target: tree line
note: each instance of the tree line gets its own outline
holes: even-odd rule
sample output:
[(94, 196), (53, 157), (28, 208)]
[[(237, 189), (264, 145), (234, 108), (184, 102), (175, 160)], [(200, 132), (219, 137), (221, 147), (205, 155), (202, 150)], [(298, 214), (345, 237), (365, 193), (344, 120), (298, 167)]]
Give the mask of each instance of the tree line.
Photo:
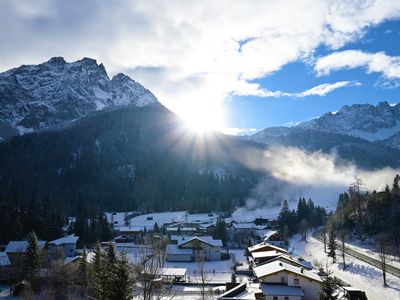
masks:
[(314, 203), (310, 198), (307, 202), (305, 198), (300, 198), (297, 205), (297, 209), (290, 210), (289, 205), (287, 200), (284, 200), (282, 207), (277, 219), (278, 225), (280, 231), (283, 235), (286, 241), (290, 235), (298, 233), (301, 234), (303, 240), (306, 240), (307, 236), (306, 233), (309, 228), (315, 228), (325, 223), (326, 217), (326, 212), (324, 208), (314, 204)]

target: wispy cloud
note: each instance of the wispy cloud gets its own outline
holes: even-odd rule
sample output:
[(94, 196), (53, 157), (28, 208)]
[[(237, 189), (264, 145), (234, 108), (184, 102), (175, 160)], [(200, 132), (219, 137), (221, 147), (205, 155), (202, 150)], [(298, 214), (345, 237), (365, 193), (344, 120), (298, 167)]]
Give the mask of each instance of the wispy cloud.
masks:
[(367, 73), (381, 73), (384, 78), (391, 79), (400, 79), (400, 57), (395, 57), (387, 55), (383, 52), (369, 53), (358, 50), (345, 50), (347, 51), (336, 52), (318, 59), (315, 64), (315, 70), (319, 76), (327, 75), (334, 71), (342, 69), (348, 69), (362, 67), (367, 69)]
[(354, 164), (350, 162), (346, 163), (342, 160), (338, 159), (334, 154), (328, 154), (320, 152), (310, 152), (294, 147), (270, 146), (265, 151), (255, 150), (240, 155), (239, 159), (248, 167), (261, 172), (265, 172), (266, 176), (253, 190), (249, 202), (253, 208), (258, 207), (279, 205), (283, 199), (295, 201), (300, 197), (309, 197), (321, 204), (335, 208), (337, 197), (341, 192), (345, 191), (356, 178), (361, 178), (366, 186), (369, 190), (383, 190), (387, 184), (391, 184), (395, 175), (400, 172), (398, 169), (386, 168), (375, 170), (364, 170), (359, 168)]
[(335, 91), (337, 89), (345, 87), (350, 87), (361, 86), (361, 83), (357, 81), (340, 81), (333, 83), (327, 83), (321, 84), (306, 90), (302, 92), (293, 93), (280, 91), (270, 91), (262, 88), (256, 83), (252, 88), (240, 91), (234, 94), (238, 95), (243, 95), (261, 97), (267, 98), (272, 97), (286, 97), (303, 98), (309, 96), (324, 96), (331, 92)]
[(329, 93), (335, 90), (343, 87), (360, 86), (361, 86), (361, 83), (357, 81), (338, 81), (340, 82), (331, 83), (327, 83), (321, 84), (305, 91), (294, 95), (296, 96), (294, 97), (304, 97), (313, 95), (324, 96)]

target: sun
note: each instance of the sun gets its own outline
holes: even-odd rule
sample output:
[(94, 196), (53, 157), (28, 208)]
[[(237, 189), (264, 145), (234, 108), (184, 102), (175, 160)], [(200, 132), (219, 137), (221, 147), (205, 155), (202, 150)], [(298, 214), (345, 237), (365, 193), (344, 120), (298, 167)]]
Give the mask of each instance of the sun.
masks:
[(192, 131), (196, 133), (206, 133), (214, 131), (219, 131), (223, 122), (224, 118), (221, 107), (218, 103), (209, 103), (192, 103), (181, 108), (179, 113), (178, 113)]

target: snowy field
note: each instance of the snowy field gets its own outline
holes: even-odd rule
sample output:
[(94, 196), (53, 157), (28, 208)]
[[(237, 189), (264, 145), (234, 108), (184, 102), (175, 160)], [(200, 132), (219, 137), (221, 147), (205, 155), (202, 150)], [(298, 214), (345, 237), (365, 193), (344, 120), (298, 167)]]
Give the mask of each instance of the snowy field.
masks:
[[(129, 226), (146, 228), (146, 230), (153, 230), (155, 222), (160, 226), (173, 222), (203, 223), (216, 223), (218, 216), (217, 214), (190, 214), (185, 211), (174, 211), (172, 212), (166, 212), (145, 214), (134, 217), (129, 220), (128, 224)], [(113, 213), (106, 212), (106, 216), (108, 221), (114, 223), (115, 228), (125, 226), (125, 217), (130, 214), (125, 212)]]
[(328, 259), (324, 251), (324, 247), (322, 243), (313, 238), (309, 234), (307, 243), (299, 241), (301, 240), (298, 234), (290, 239), (290, 246), (293, 250), (293, 255), (298, 256), (302, 256), (304, 259), (312, 261), (314, 265), (318, 264), (324, 267), (328, 266), (328, 268), (336, 276), (352, 286), (363, 289), (366, 293), (369, 300), (380, 300), (385, 299), (400, 300), (400, 279), (387, 273), (387, 279), (388, 287), (383, 287), (382, 272), (378, 269), (353, 257), (346, 255), (346, 261), (347, 267), (345, 271), (343, 268), (341, 254), (338, 250), (337, 255), (337, 264), (332, 264), (332, 259)]

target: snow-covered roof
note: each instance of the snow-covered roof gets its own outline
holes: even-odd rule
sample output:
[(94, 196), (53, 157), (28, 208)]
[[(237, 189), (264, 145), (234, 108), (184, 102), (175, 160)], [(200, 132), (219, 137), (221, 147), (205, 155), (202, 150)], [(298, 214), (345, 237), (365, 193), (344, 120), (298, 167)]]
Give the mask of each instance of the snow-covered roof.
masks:
[(302, 261), (292, 257), (286, 254), (281, 254), (277, 257), (273, 258), (268, 262), (276, 261), (277, 260), (285, 262), (285, 261), (289, 263), (289, 264), (293, 264), (298, 266), (300, 267), (304, 267), (311, 270), (312, 268), (313, 270), (312, 263), (307, 261), (303, 260)]
[(272, 262), (266, 263), (255, 267), (254, 266), (253, 271), (257, 278), (260, 278), (273, 274), (283, 271), (287, 271), (319, 282), (322, 282), (320, 276), (312, 271), (299, 267), (297, 267), (281, 261), (274, 261)]
[[(279, 252), (286, 253), (288, 252), (284, 249), (274, 245), (265, 242), (258, 244), (248, 247), (248, 251), (251, 253), (257, 251), (255, 252), (264, 251), (263, 249), (272, 249), (277, 251)], [(264, 250), (267, 251), (271, 251), (269, 250)]]
[(160, 268), (159, 272), (161, 276), (185, 276), (187, 272), (187, 268)]
[(180, 230), (181, 231), (185, 231), (185, 232), (189, 231), (193, 231), (194, 232), (198, 230), (196, 227), (179, 227), (181, 228), (175, 227), (168, 227), (166, 230), (170, 232), (174, 232), (176, 231), (176, 232)]
[(72, 257), (68, 257), (64, 259), (64, 265), (66, 265), (75, 261), (79, 259), (80, 258), (82, 257), (80, 256), (76, 256)]
[(247, 300), (252, 299), (256, 299), (256, 294), (260, 293), (261, 291), (259, 288), (259, 283), (244, 282), (220, 295), (218, 299), (227, 299), (225, 300), (231, 299), (235, 300), (240, 299)]
[(213, 237), (209, 236), (196, 236), (187, 240), (179, 242), (178, 240), (178, 246), (180, 247), (183, 245), (195, 240), (197, 240), (210, 245), (210, 246), (217, 247), (222, 247), (223, 245), (222, 241), (213, 239)]
[(144, 232), (145, 228), (146, 227), (140, 226), (122, 226), (117, 229), (120, 233), (124, 233), (137, 232)]
[(236, 229), (247, 229), (262, 230), (266, 228), (266, 226), (257, 225), (253, 222), (244, 222), (240, 223), (233, 223), (232, 226)]
[(172, 244), (168, 244), (166, 248), (166, 254), (169, 255), (176, 255), (174, 254), (183, 255), (192, 255), (193, 252), (192, 249), (179, 248), (177, 245)]
[[(25, 253), (28, 243), (28, 241), (10, 241), (5, 250), (6, 253)], [(46, 244), (46, 241), (38, 241), (38, 246), (39, 250), (43, 250)]]
[(276, 250), (271, 250), (273, 251), (266, 251), (252, 252), (251, 254), (254, 259), (261, 258), (265, 258), (278, 256), (282, 254), (281, 252), (277, 252)]
[(0, 266), (10, 266), (11, 264), (8, 256), (6, 252), (0, 252)]
[(56, 246), (66, 244), (76, 244), (77, 240), (78, 242), (79, 237), (74, 235), (75, 234), (71, 234), (49, 242), (49, 244), (56, 245)]
[(267, 296), (288, 296), (303, 297), (304, 295), (302, 288), (298, 287), (282, 285), (278, 284), (272, 284), (260, 283), (260, 288), (263, 294)]

